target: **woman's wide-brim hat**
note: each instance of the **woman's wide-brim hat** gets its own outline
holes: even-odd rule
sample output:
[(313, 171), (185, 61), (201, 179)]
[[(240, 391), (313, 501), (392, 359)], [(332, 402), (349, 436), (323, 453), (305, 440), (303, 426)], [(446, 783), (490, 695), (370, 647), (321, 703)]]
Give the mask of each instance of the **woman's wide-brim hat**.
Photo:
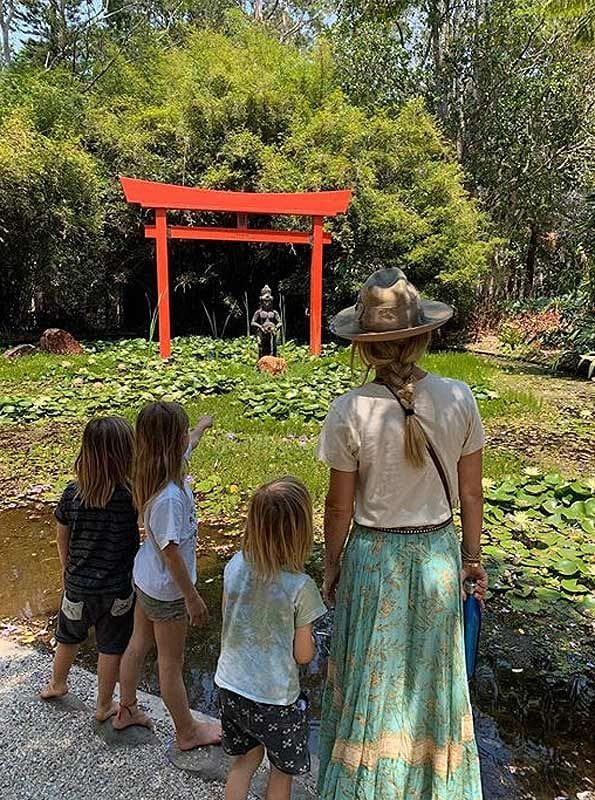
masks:
[(408, 280), (405, 274), (399, 268), (389, 268), (374, 272), (367, 280), (360, 291), (358, 302), (354, 306), (344, 309), (335, 316), (331, 323), (331, 331), (339, 337), (355, 341), (388, 341), (410, 338), (437, 329), (450, 320), (454, 313), (452, 307), (441, 302), (422, 299), (418, 291)]

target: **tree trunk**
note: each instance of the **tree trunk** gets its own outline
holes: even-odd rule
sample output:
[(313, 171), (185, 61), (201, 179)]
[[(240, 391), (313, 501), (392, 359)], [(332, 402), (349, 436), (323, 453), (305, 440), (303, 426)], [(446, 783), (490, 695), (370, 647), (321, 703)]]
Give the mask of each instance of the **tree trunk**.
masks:
[(525, 288), (525, 295), (531, 297), (534, 289), (535, 277), (536, 257), (538, 245), (538, 231), (536, 223), (533, 220), (530, 224), (530, 235), (526, 257)]
[(3, 66), (10, 66), (12, 59), (11, 34), (16, 9), (13, 0), (0, 0), (0, 26), (1, 48), (1, 57)]

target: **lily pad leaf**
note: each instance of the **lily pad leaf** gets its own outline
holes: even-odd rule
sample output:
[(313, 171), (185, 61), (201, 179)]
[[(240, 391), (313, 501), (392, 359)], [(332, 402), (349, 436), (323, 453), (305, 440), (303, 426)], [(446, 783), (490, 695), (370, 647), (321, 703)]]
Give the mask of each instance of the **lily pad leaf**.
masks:
[(559, 574), (570, 576), (575, 574), (579, 571), (579, 567), (576, 561), (568, 559), (561, 559), (554, 564), (553, 567)]
[(554, 602), (562, 597), (560, 590), (543, 587), (536, 587), (534, 594), (537, 599), (543, 602)]
[(565, 591), (574, 594), (586, 594), (588, 591), (588, 587), (578, 583), (575, 579), (566, 579), (561, 581), (561, 585)]

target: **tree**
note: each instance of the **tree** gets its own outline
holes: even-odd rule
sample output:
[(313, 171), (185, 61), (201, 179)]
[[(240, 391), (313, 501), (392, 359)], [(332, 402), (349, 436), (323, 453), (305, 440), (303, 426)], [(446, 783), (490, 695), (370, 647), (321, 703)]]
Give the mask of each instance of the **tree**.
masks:
[(580, 45), (588, 46), (595, 43), (595, 4), (594, 0), (549, 0), (546, 10), (552, 18), (564, 20), (570, 22), (573, 28), (573, 35), (576, 42)]

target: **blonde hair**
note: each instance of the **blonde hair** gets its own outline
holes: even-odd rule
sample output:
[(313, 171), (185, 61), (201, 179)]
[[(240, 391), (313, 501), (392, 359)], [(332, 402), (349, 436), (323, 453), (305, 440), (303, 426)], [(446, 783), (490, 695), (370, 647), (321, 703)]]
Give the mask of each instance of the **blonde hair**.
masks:
[[(357, 354), (366, 369), (366, 380), (372, 368), (375, 372), (376, 380), (387, 384), (394, 389), (404, 409), (415, 411), (415, 382), (413, 375), (416, 364), (428, 349), (431, 339), (431, 333), (426, 333), (406, 339), (389, 341), (355, 341), (352, 350), (352, 364)], [(414, 467), (421, 467), (425, 462), (427, 454), (427, 437), (418, 419), (414, 413), (405, 416), (405, 457)]]
[(259, 577), (269, 579), (281, 570), (300, 573), (311, 550), (313, 537), (312, 501), (306, 486), (294, 476), (285, 476), (264, 484), (256, 490), (250, 503), (243, 543), (243, 552), (246, 558)]
[(186, 448), (189, 423), (188, 417), (183, 407), (179, 403), (162, 401), (147, 404), (139, 413), (136, 424), (136, 450), (133, 495), (138, 513), (142, 515), (148, 502), (171, 481), (183, 488), (185, 467), (183, 456)]
[(131, 472), (134, 455), (134, 432), (129, 422), (122, 417), (115, 416), (91, 419), (84, 429), (81, 448), (75, 462), (75, 470), (78, 487), (77, 495), (83, 505), (93, 508), (105, 508), (118, 485), (129, 488)]

